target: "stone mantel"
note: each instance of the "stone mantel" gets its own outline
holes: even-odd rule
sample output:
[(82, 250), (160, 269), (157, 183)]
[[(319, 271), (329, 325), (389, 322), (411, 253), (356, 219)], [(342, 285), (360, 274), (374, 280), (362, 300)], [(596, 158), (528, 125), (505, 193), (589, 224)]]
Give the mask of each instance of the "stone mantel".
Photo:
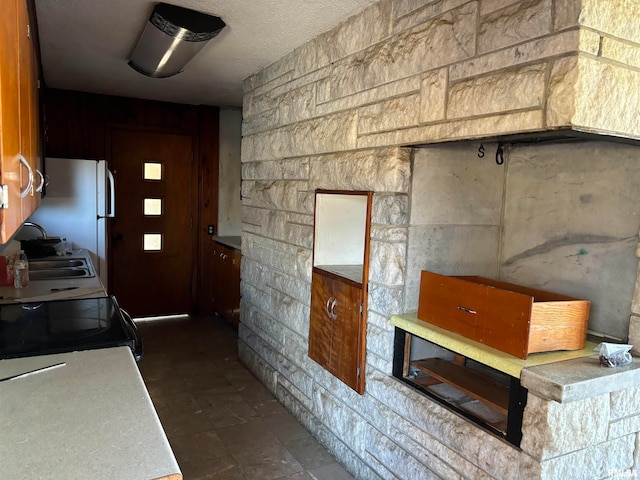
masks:
[(567, 403), (607, 394), (640, 387), (640, 358), (633, 358), (632, 363), (626, 366), (610, 368), (601, 366), (598, 355), (596, 354), (591, 356), (524, 368), (521, 374), (521, 383), (530, 393), (542, 398), (562, 403)]

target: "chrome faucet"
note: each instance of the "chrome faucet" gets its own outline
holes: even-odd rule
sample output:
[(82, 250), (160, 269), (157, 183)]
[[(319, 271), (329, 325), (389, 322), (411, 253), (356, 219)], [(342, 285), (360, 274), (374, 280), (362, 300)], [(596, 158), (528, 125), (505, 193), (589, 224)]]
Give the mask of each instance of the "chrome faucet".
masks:
[(40, 231), (41, 234), (43, 239), (47, 239), (47, 234), (44, 228), (38, 224), (28, 221), (23, 223), (23, 227), (28, 226), (35, 228)]

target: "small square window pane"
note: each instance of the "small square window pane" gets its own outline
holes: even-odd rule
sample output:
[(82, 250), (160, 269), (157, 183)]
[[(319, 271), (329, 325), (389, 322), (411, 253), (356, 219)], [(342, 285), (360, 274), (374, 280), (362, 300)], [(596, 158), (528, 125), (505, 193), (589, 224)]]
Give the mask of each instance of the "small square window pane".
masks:
[(162, 251), (162, 234), (158, 233), (144, 233), (143, 236), (143, 247), (144, 251)]
[(162, 199), (152, 198), (145, 198), (144, 201), (143, 212), (145, 216), (162, 216)]
[(156, 162), (144, 162), (144, 180), (162, 180), (162, 163)]

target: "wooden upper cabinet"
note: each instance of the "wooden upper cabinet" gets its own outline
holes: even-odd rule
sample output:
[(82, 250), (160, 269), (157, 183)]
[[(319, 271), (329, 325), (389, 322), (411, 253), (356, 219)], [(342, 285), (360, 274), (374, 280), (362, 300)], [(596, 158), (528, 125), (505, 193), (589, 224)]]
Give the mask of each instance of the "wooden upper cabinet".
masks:
[(35, 30), (31, 26), (32, 22), (28, 11), (27, 4), (24, 0), (18, 0), (19, 59), (20, 83), (19, 91), (20, 95), (20, 117), (21, 151), (26, 163), (21, 165), (21, 187), (25, 195), (22, 201), (22, 216), (25, 220), (33, 213), (39, 204), (44, 183), (44, 177), (41, 171), (40, 133), (38, 63), (35, 41)]
[(4, 0), (3, 5), (3, 12), (0, 16), (0, 183), (2, 190), (0, 201), (0, 243), (6, 243), (38, 205), (38, 195), (32, 190), (37, 174), (35, 170), (39, 167), (38, 130), (37, 72), (33, 42), (29, 37), (29, 16), (26, 0)]
[(366, 319), (367, 306), (370, 224), (372, 192), (332, 191), (317, 190), (315, 201), (314, 239), (309, 340), (308, 356), (359, 393), (363, 393), (365, 385)]

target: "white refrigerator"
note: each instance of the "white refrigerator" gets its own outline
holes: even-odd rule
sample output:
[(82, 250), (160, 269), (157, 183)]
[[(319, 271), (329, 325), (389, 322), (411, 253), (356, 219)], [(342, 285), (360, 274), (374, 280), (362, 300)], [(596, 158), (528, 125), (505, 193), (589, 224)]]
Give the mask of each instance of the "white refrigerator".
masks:
[(68, 239), (74, 249), (85, 249), (89, 251), (96, 271), (104, 286), (108, 288), (107, 263), (106, 253), (107, 243), (107, 234), (106, 221), (115, 215), (115, 188), (113, 176), (107, 167), (105, 160), (46, 158), (45, 165), (48, 182), (45, 195), (40, 205), (29, 219), (45, 228), (48, 235)]

